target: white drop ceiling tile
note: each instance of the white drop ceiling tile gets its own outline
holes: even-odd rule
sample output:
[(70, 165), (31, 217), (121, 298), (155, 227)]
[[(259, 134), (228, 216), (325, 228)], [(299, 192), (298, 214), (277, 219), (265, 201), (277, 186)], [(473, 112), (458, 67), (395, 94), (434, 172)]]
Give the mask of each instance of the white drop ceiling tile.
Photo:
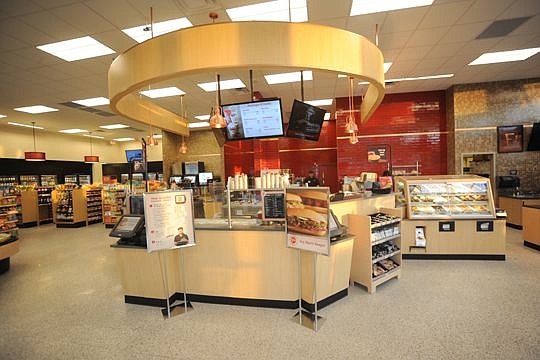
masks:
[(450, 28), (449, 32), (440, 40), (440, 44), (461, 42), (474, 40), (478, 35), (488, 27), (492, 23), (489, 21), (485, 22), (480, 22), (476, 23), (455, 25)]
[(501, 39), (497, 44), (490, 48), (490, 52), (498, 51), (515, 50), (515, 49), (528, 48), (527, 43), (528, 44), (535, 40), (537, 36), (533, 34), (528, 34), (526, 35), (507, 36)]
[(540, 34), (540, 14), (537, 14), (528, 20), (512, 32), (510, 35), (531, 34)]
[(462, 1), (439, 4), (435, 4), (429, 7), (427, 14), (419, 25), (420, 29), (432, 28), (441, 26), (452, 25), (464, 14), (474, 1), (475, 0), (470, 0), (466, 1)]
[(35, 46), (56, 41), (55, 38), (48, 35), (43, 32), (36, 29), (28, 25), (16, 18), (9, 18), (11, 19), (2, 20), (0, 23), (0, 33), (5, 33), (30, 45)]
[(184, 14), (180, 10), (173, 0), (129, 0), (130, 4), (142, 14), (144, 14), (150, 20), (150, 7), (154, 8), (153, 9), (153, 16), (154, 22), (159, 22), (184, 17)]
[(319, 20), (324, 19), (342, 17), (344, 18), (349, 17), (352, 1), (349, 0), (345, 1), (327, 1), (307, 0), (308, 17), (310, 22)]
[(411, 71), (419, 64), (419, 60), (397, 60), (385, 75), (385, 79), (396, 78), (405, 77), (409, 75), (410, 71)]
[(387, 16), (386, 13), (378, 13), (374, 14), (353, 16), (348, 18), (347, 23), (347, 30), (362, 35), (366, 37), (372, 41), (374, 41), (376, 24), (380, 25), (379, 26), (379, 33), (383, 32), (385, 20)]
[(508, 19), (520, 17), (525, 17), (540, 13), (540, 1), (530, 0), (517, 0), (509, 7), (505, 11), (500, 14), (499, 19)]
[(442, 73), (436, 71), (441, 68), (446, 62), (447, 60), (446, 58), (442, 58), (428, 59), (425, 58), (417, 63), (416, 67), (414, 68), (414, 72), (417, 73), (427, 74), (431, 74)]
[(461, 49), (461, 48), (467, 44), (466, 42), (462, 42), (458, 43), (454, 43), (442, 44), (433, 46), (429, 53), (427, 54), (426, 58), (432, 59), (433, 58), (447, 58), (455, 55), (455, 53)]
[(85, 2), (85, 5), (91, 8), (98, 14), (102, 16), (114, 25), (120, 29), (128, 28), (140, 25), (146, 23), (146, 18), (149, 16), (145, 13), (142, 13), (137, 10), (126, 0), (91, 0)]
[(311, 23), (317, 24), (324, 25), (336, 28), (344, 29), (347, 30), (348, 26), (347, 22), (348, 18), (344, 17), (340, 17), (342, 18), (322, 19), (316, 20)]
[(5, 13), (11, 16), (17, 16), (25, 14), (42, 10), (42, 8), (35, 3), (29, 0), (2, 0), (1, 6), (1, 10)]
[(117, 54), (113, 54), (113, 56), (117, 56), (118, 54), (123, 52), (137, 44), (137, 42), (126, 35), (122, 32), (117, 30), (112, 30), (110, 31), (93, 34), (92, 37), (117, 52)]
[(498, 18), (515, 0), (499, 0), (495, 1), (491, 0), (477, 0), (458, 21), (457, 24), (475, 23), (485, 21), (492, 21)]
[[(196, 25), (202, 25), (211, 24), (213, 19), (209, 18), (208, 12), (201, 12), (203, 13), (199, 13), (188, 15), (187, 17), (190, 22), (195, 26)], [(217, 13), (218, 17), (215, 21), (216, 23), (225, 22), (229, 22), (231, 21), (227, 14), (225, 10), (217, 9), (218, 10), (213, 10), (213, 12)]]
[(30, 71), (30, 73), (34, 75), (39, 82), (46, 81), (56, 81), (65, 80), (71, 78), (71, 76), (57, 69), (50, 67), (40, 67), (42, 68), (37, 68)]
[(115, 27), (101, 16), (97, 14), (90, 8), (81, 3), (76, 3), (70, 5), (52, 9), (51, 12), (57, 17), (70, 24), (81, 31), (86, 35), (90, 35), (98, 31), (103, 32), (109, 30), (115, 29)]
[(2, 34), (0, 34), (0, 50), (5, 51), (14, 50), (26, 47), (30, 46), (28, 44), (20, 40), (14, 38), (8, 35)]
[(400, 10), (388, 12), (387, 16), (381, 30), (381, 34), (409, 31), (416, 30), (426, 14), (430, 8), (427, 6), (413, 8)]
[(25, 15), (18, 19), (22, 21), (28, 25), (40, 30), (59, 41), (67, 40), (84, 36), (86, 34), (80, 30), (77, 29), (52, 14), (48, 11), (34, 13)]
[(474, 54), (478, 56), (486, 52), (488, 52), (503, 39), (499, 37), (497, 38), (480, 39), (471, 41), (464, 45), (456, 54)]
[(423, 59), (426, 55), (433, 48), (430, 46), (422, 46), (418, 47), (408, 47), (403, 49), (400, 53), (396, 61), (396, 63), (400, 63), (401, 61), (414, 60), (418, 60)]
[(447, 26), (434, 28), (429, 29), (417, 30), (412, 34), (407, 43), (407, 47), (425, 46), (434, 45), (438, 43), (440, 39), (448, 33), (450, 27)]
[(26, 70), (37, 67), (44, 66), (34, 61), (28, 60), (19, 56), (18, 56), (13, 52), (3, 52), (1, 56), (1, 60), (5, 63), (14, 66), (19, 69)]
[(63, 63), (65, 63), (65, 61), (59, 58), (47, 53), (40, 50), (34, 47), (27, 48), (16, 50), (11, 53), (19, 58), (23, 58), (30, 61), (36, 65), (35, 67), (42, 66), (48, 66)]
[(402, 49), (412, 34), (414, 32), (411, 31), (407, 32), (402, 32), (386, 34), (379, 35), (379, 47), (384, 52), (391, 49)]

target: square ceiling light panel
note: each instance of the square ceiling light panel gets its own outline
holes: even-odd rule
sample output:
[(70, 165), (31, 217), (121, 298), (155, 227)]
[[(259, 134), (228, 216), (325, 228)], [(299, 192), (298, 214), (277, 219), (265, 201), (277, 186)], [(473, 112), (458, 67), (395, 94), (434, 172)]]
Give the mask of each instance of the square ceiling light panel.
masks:
[(75, 128), (73, 129), (71, 129), (59, 130), (59, 132), (71, 134), (81, 133), (86, 132), (88, 132), (88, 130), (81, 129)]
[[(185, 17), (176, 19), (159, 22), (153, 24), (153, 33), (154, 37), (185, 28), (192, 27), (192, 23)], [(127, 35), (139, 43), (146, 41), (152, 37), (151, 25), (142, 25), (134, 27), (121, 30)]]
[(129, 141), (133, 141), (136, 139), (128, 137), (127, 137), (125, 138), (115, 138), (112, 140), (116, 141), (121, 142)]
[(331, 115), (330, 113), (326, 112), (324, 116), (324, 120), (328, 121), (330, 119)]
[(425, 6), (431, 5), (435, 0), (353, 0), (350, 13), (350, 16), (362, 15), (396, 10), (403, 9)]
[(99, 126), (100, 128), (109, 129), (107, 130), (118, 129), (126, 128), (130, 127), (128, 125), (120, 124), (109, 124), (111, 125), (105, 125)]
[[(384, 69), (384, 73), (388, 73), (387, 72), (390, 68), (392, 66), (393, 62), (385, 62), (383, 65)], [(338, 78), (346, 78), (347, 76), (348, 75), (340, 74), (339, 73)]]
[(109, 99), (104, 97), (95, 97), (97, 98), (92, 98), (77, 100), (73, 100), (72, 102), (80, 105), (88, 107), (104, 105), (108, 105), (109, 103)]
[(203, 121), (209, 120), (210, 119), (210, 115), (199, 115), (194, 117), (197, 119)]
[(37, 46), (37, 48), (43, 51), (67, 61), (74, 61), (84, 59), (92, 58), (115, 53), (116, 52), (89, 36), (83, 37), (64, 41)]
[(226, 9), (228, 15), (232, 21), (261, 21), (304, 22), (308, 21), (308, 16), (306, 0), (290, 0), (290, 21), (289, 18), (289, 0), (276, 0), (261, 3)]
[(104, 137), (103, 136), (91, 135), (87, 134), (83, 134), (83, 136), (87, 137), (100, 139), (104, 139)]
[[(247, 86), (239, 79), (233, 79), (229, 80), (220, 80), (220, 90), (225, 90), (241, 88), (245, 88)], [(217, 82), (209, 82), (207, 83), (206, 83), (196, 84), (205, 91), (208, 92), (217, 91)]]
[(467, 65), (475, 65), (490, 64), (506, 62), (520, 61), (525, 60), (535, 55), (540, 52), (540, 47), (536, 48), (531, 48), (515, 50), (507, 51), (493, 52), (485, 53), (480, 56), (474, 60)]
[(210, 126), (209, 122), (200, 122), (198, 123), (189, 123), (188, 126), (190, 128), (200, 128)]
[[(454, 76), (454, 74), (440, 74), (438, 75), (431, 75), (415, 77), (396, 78), (392, 79), (385, 79), (385, 83), (399, 82), (404, 81), (408, 81), (425, 80), (434, 79), (449, 78)], [(357, 84), (362, 85), (366, 85), (370, 83), (368, 82), (360, 82)]]
[(164, 88), (152, 89), (148, 90), (140, 91), (140, 93), (148, 97), (153, 98), (158, 98), (174, 96), (178, 96), (186, 94), (185, 92), (180, 89), (176, 87), (168, 87)]
[(316, 100), (304, 101), (308, 104), (309, 104), (313, 106), (327, 106), (332, 105), (333, 101), (333, 99), (319, 99), (321, 100)]
[[(292, 72), (276, 74), (264, 75), (266, 81), (269, 85), (285, 83), (300, 82), (301, 80), (301, 72), (300, 71), (296, 72)], [(313, 80), (312, 71), (303, 71), (303, 80), (306, 81)]]
[(34, 114), (35, 114), (58, 111), (58, 109), (42, 105), (33, 105), (35, 106), (31, 106), (16, 108), (14, 110), (27, 113)]
[(0, 114), (0, 118), (4, 118), (8, 116)]
[(32, 125), (23, 124), (14, 122), (8, 122), (8, 124), (16, 126), (31, 128), (40, 129), (45, 129), (43, 127)]

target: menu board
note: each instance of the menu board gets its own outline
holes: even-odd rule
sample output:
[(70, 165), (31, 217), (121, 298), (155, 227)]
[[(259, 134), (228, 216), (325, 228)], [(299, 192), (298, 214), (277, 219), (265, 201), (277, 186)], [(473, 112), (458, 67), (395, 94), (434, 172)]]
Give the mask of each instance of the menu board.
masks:
[(367, 154), (368, 162), (373, 163), (378, 163), (387, 162), (388, 160), (388, 146), (386, 145), (368, 145), (368, 152)]
[(329, 188), (325, 187), (319, 187), (315, 188), (286, 188), (286, 213), (287, 235), (287, 246), (293, 248), (322, 254), (329, 255), (330, 251), (329, 216)]
[(180, 190), (176, 191), (170, 191), (146, 193), (143, 194), (144, 202), (146, 226), (147, 246), (148, 252), (170, 249), (195, 245), (193, 214), (193, 207), (192, 194), (191, 190)]
[(263, 203), (263, 213), (262, 218), (264, 221), (269, 220), (285, 220), (285, 193), (282, 191), (267, 191), (262, 193)]
[(260, 101), (245, 103), (225, 105), (222, 106), (225, 120), (227, 124), (226, 132), (228, 140), (235, 140), (249, 138), (259, 138), (281, 136), (283, 135), (283, 131), (281, 107), (281, 103), (279, 99)]

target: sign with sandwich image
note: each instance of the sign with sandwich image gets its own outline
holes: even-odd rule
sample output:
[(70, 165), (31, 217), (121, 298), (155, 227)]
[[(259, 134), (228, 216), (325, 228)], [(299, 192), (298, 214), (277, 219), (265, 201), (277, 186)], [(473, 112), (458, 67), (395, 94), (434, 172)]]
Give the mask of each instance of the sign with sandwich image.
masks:
[(328, 226), (329, 212), (329, 188), (325, 187), (318, 188), (286, 188), (287, 246), (293, 248), (329, 255), (330, 247), (329, 224)]
[(388, 160), (388, 152), (387, 145), (368, 145), (368, 152), (367, 154), (368, 162), (373, 163), (380, 163), (387, 162)]

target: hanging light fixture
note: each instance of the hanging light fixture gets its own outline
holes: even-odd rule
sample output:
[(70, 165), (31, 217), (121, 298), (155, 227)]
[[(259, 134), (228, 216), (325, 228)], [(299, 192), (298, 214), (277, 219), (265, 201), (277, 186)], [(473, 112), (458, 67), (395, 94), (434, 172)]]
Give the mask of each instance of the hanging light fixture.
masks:
[[(158, 144), (157, 140), (155, 139), (152, 124), (152, 115), (150, 111), (149, 122), (150, 130), (150, 134), (148, 137), (147, 145), (150, 146), (157, 146)], [(152, 40), (154, 36), (153, 25), (153, 7), (150, 7), (150, 26), (149, 26), (151, 33), (151, 38)], [(147, 90), (151, 90), (151, 86), (149, 85)]]
[(25, 161), (45, 161), (46, 159), (46, 154), (43, 152), (37, 152), (36, 149), (36, 145), (35, 126), (35, 122), (32, 122), (33, 143), (33, 145), (34, 151), (29, 152), (25, 152)]
[[(182, 154), (186, 154), (188, 150), (188, 147), (186, 141), (185, 143), (185, 138), (182, 134), (182, 141), (179, 147), (179, 152)], [(184, 95), (181, 95), (180, 99), (181, 101), (181, 109), (180, 111), (182, 116), (186, 119), (187, 119), (187, 114), (184, 109), (184, 104), (183, 99)]]
[(354, 115), (354, 97), (353, 99), (354, 93), (353, 94), (354, 84), (354, 78), (350, 76), (349, 80), (348, 97), (348, 106), (349, 104), (348, 114), (346, 118), (346, 122), (345, 129), (347, 133), (352, 134), (356, 133), (358, 130)]
[(95, 155), (93, 155), (93, 149), (92, 136), (92, 132), (89, 132), (90, 146), (90, 155), (84, 156), (84, 162), (87, 163), (99, 163), (99, 156)]
[(216, 97), (216, 103), (214, 107), (212, 109), (212, 114), (210, 118), (209, 123), (211, 128), (225, 128), (227, 125), (223, 116), (223, 112), (221, 107), (220, 104), (219, 98), (220, 92), (220, 78), (218, 74), (216, 74), (216, 82), (217, 86)]

